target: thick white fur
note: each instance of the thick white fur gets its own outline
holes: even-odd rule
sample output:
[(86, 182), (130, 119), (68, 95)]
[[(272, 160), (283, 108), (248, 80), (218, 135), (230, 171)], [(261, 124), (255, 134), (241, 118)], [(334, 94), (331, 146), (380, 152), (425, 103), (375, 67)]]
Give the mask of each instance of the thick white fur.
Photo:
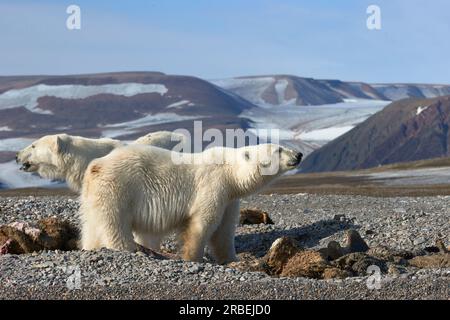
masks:
[(134, 144), (149, 145), (169, 150), (172, 150), (176, 145), (180, 143), (184, 143), (185, 139), (185, 136), (181, 134), (168, 131), (156, 131), (158, 132), (153, 132), (139, 138), (132, 143), (136, 143)]
[[(91, 139), (63, 134), (45, 136), (35, 141), (17, 154), (17, 160), (21, 163), (28, 163), (30, 166), (24, 169), (29, 172), (37, 172), (41, 177), (50, 179), (66, 181), (70, 189), (76, 192), (80, 192), (85, 171), (88, 165), (92, 160), (106, 155), (116, 148), (125, 145), (121, 141), (107, 138), (95, 139)], [(173, 148), (184, 136), (166, 131), (161, 131), (148, 134), (138, 139), (132, 143), (157, 146), (163, 148)]]
[[(92, 161), (85, 174), (81, 196), (80, 216), (82, 224), (81, 247), (87, 250), (104, 247), (121, 250), (136, 251), (133, 233), (139, 241), (156, 240), (175, 230), (180, 235), (183, 246), (183, 258), (187, 260), (200, 261), (203, 256), (205, 245), (208, 244), (218, 264), (236, 260), (234, 241), (235, 228), (239, 213), (239, 199), (260, 189), (284, 172), (294, 168), (299, 162), (297, 153), (273, 144), (266, 144), (235, 149), (229, 148), (212, 148), (198, 154), (183, 154), (154, 147), (130, 146), (116, 149), (107, 156)], [(262, 175), (262, 169), (275, 160), (279, 161), (279, 171), (272, 175)], [(174, 164), (173, 158), (185, 160), (185, 164)]]

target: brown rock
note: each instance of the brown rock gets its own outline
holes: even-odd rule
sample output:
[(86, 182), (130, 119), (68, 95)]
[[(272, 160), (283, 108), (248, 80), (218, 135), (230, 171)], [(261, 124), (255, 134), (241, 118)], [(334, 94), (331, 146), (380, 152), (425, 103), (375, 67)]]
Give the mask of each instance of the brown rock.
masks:
[(36, 251), (42, 250), (43, 248), (22, 231), (10, 226), (0, 226), (0, 254), (17, 254), (30, 253)]
[(77, 246), (77, 241), (79, 233), (78, 229), (66, 222), (55, 218), (47, 218), (39, 221), (37, 227), (32, 226), (28, 223), (18, 222), (8, 225), (0, 226), (0, 254), (8, 253), (13, 254), (21, 254), (44, 250), (74, 250)]
[(341, 269), (346, 270), (353, 273), (353, 274), (358, 276), (362, 276), (366, 275), (368, 267), (372, 265), (377, 265), (383, 271), (387, 271), (387, 268), (385, 262), (379, 259), (370, 256), (364, 253), (359, 252), (357, 253), (351, 253), (344, 256), (332, 262), (332, 265)]
[(280, 275), (284, 277), (301, 277), (316, 278), (318, 279), (323, 278), (323, 274), (325, 270), (329, 265), (321, 253), (316, 251), (308, 250), (303, 250), (298, 252), (292, 257), (288, 261), (285, 265)]
[(79, 230), (66, 221), (55, 218), (46, 218), (38, 221), (38, 226), (42, 231), (37, 240), (38, 243), (48, 250), (72, 250), (76, 249), (76, 240), (79, 235)]
[(450, 267), (450, 256), (449, 252), (444, 254), (437, 254), (425, 256), (418, 256), (413, 258), (408, 261), (409, 265), (419, 268), (446, 268)]
[(268, 213), (259, 209), (253, 208), (255, 209), (241, 209), (240, 212), (240, 224), (244, 225), (247, 224), (274, 224), (270, 217)]
[(334, 260), (344, 255), (344, 250), (340, 245), (339, 243), (335, 241), (332, 241), (328, 243), (327, 250), (327, 258), (330, 260)]
[(292, 257), (301, 249), (294, 239), (287, 237), (282, 237), (274, 241), (264, 258), (265, 265), (269, 274), (280, 274), (282, 271), (284, 266), (288, 261)]
[(345, 270), (342, 270), (338, 268), (332, 267), (327, 267), (323, 272), (323, 279), (331, 279), (336, 278), (343, 279), (349, 277), (351, 277), (352, 274), (349, 272)]
[(370, 249), (369, 248), (369, 247), (356, 230), (348, 230), (346, 234), (346, 241), (347, 245), (345, 249), (346, 253), (365, 252)]
[(439, 252), (444, 253), (449, 253), (449, 251), (446, 247), (442, 239), (440, 239), (436, 241), (436, 246), (439, 250)]
[(405, 250), (401, 250), (390, 248), (386, 246), (381, 246), (381, 245), (369, 249), (366, 253), (368, 255), (376, 258), (382, 260), (396, 263), (397, 264), (402, 264), (402, 265), (406, 264), (406, 260), (404, 259), (411, 259), (414, 255), (410, 252)]

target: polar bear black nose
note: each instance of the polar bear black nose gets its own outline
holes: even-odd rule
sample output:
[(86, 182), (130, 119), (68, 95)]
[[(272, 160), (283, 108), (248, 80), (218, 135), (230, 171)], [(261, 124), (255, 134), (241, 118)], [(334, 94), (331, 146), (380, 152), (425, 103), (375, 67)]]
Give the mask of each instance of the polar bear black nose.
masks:
[(302, 159), (303, 155), (303, 154), (300, 152), (296, 154), (296, 158), (299, 163)]

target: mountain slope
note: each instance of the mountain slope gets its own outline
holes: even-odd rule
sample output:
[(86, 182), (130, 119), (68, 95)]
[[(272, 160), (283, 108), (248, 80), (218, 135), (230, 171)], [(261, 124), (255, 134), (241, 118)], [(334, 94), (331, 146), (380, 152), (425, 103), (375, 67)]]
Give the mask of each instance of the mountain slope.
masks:
[(215, 116), (222, 116), (228, 119), (235, 118), (236, 123), (241, 121), (236, 117), (245, 110), (254, 106), (249, 102), (232, 94), (227, 93), (206, 81), (193, 77), (168, 75), (152, 72), (130, 72), (87, 75), (61, 76), (0, 77), (0, 139), (48, 134), (64, 131), (70, 134), (79, 134), (87, 136), (98, 136), (107, 131), (120, 137), (120, 129), (124, 129), (124, 135), (128, 135), (127, 128), (132, 127), (132, 132), (137, 134), (155, 124)]
[(343, 102), (341, 95), (329, 88), (326, 84), (311, 78), (304, 78), (288, 75), (271, 75), (269, 76), (241, 77), (237, 78), (213, 80), (211, 82), (244, 98), (249, 101), (260, 106), (287, 105), (319, 105)]
[(332, 104), (342, 102), (348, 99), (361, 99), (395, 101), (407, 98), (432, 98), (440, 96), (450, 95), (450, 85), (424, 84), (369, 84), (361, 82), (348, 82), (337, 80), (320, 80), (316, 79), (299, 77), (291, 75), (268, 75), (264, 76), (252, 76), (224, 79), (212, 80), (213, 83), (242, 97), (257, 105), (265, 107), (276, 106), (296, 105), (298, 106)]
[(353, 129), (317, 150), (308, 156), (303, 163), (301, 172), (317, 172), (347, 170), (367, 168), (385, 164), (426, 159), (450, 155), (450, 135), (449, 131), (450, 121), (450, 96), (430, 99), (408, 99), (394, 102)]
[(388, 99), (394, 101), (412, 97), (421, 98), (434, 98), (434, 97), (450, 95), (450, 85), (444, 85), (422, 84), (371, 84), (372, 88), (373, 88)]

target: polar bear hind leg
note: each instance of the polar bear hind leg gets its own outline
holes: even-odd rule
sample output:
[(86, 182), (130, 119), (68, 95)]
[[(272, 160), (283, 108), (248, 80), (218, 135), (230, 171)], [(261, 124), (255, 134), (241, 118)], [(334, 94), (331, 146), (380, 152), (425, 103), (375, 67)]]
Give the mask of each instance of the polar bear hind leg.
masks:
[[(93, 164), (87, 170), (84, 182), (81, 198), (80, 216), (82, 224), (81, 241), (81, 245), (82, 249), (89, 250), (105, 247), (111, 249), (133, 251), (137, 249), (136, 243), (134, 242), (132, 230), (132, 216), (128, 202), (118, 197), (109, 195), (115, 195), (118, 190), (111, 188), (111, 184), (101, 180), (95, 180), (97, 175), (101, 170), (101, 165)], [(127, 198), (126, 191), (123, 197)]]
[[(128, 215), (126, 212), (122, 211), (124, 209), (117, 205), (102, 203), (102, 205), (81, 209), (83, 223), (81, 241), (82, 249), (89, 250), (96, 249), (104, 247), (110, 249), (131, 251), (135, 251), (137, 247), (134, 241), (132, 232), (130, 219), (127, 219)], [(114, 212), (117, 210), (122, 210), (119, 212)]]

